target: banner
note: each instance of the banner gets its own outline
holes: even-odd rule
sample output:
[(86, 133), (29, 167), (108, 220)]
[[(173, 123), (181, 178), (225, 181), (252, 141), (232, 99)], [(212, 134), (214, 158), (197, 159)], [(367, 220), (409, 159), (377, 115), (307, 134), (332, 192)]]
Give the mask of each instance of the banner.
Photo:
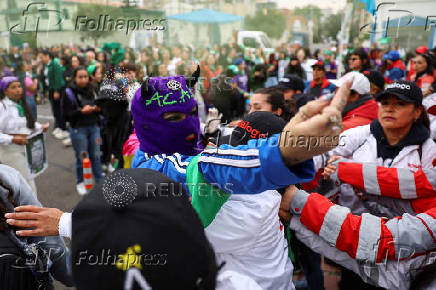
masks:
[(25, 151), (29, 175), (32, 179), (36, 177), (45, 171), (48, 166), (46, 152), (45, 137), (43, 132), (38, 132), (28, 137), (28, 142), (25, 147)]

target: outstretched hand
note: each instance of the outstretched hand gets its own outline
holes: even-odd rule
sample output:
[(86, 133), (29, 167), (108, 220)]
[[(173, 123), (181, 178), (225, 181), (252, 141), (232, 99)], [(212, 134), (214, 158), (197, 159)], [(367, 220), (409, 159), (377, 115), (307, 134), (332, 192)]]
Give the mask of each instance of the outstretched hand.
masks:
[(284, 161), (290, 166), (294, 165), (309, 159), (315, 156), (331, 150), (339, 144), (339, 135), (343, 129), (342, 122), (342, 112), (346, 105), (352, 83), (352, 79), (344, 83), (344, 85), (340, 87), (331, 101), (322, 97), (318, 100), (312, 101), (301, 107), (299, 111), (285, 127), (280, 137), (280, 150)]
[(9, 225), (22, 228), (28, 228), (28, 229), (17, 231), (16, 234), (23, 237), (30, 236), (54, 236), (59, 235), (58, 225), (59, 225), (60, 218), (63, 213), (61, 210), (54, 208), (46, 208), (30, 205), (25, 205), (14, 208), (16, 212), (12, 213), (6, 213), (5, 216), (7, 219), (6, 221)]
[(295, 185), (291, 185), (286, 188), (285, 192), (282, 196), (282, 197), (279, 210), (279, 217), (287, 222), (289, 222), (291, 218), (290, 207), (293, 198), (298, 190), (298, 189)]

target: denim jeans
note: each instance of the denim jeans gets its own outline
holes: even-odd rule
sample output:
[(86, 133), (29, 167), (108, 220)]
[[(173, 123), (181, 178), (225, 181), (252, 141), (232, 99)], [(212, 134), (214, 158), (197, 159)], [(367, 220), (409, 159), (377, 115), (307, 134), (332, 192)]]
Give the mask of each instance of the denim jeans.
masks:
[(60, 98), (57, 100), (54, 99), (54, 92), (53, 90), (49, 90), (49, 99), (51, 106), (52, 111), (55, 121), (55, 128), (59, 128), (63, 130), (66, 130), (66, 123), (64, 119), (63, 120), (61, 105), (61, 98)]
[(73, 148), (75, 152), (76, 162), (76, 169), (77, 183), (80, 183), (84, 181), (83, 176), (82, 158), (81, 153), (86, 152), (89, 157), (91, 162), (93, 175), (96, 183), (100, 182), (103, 178), (102, 176), (102, 172), (100, 154), (100, 146), (101, 142), (100, 129), (97, 124), (91, 126), (87, 126), (75, 128), (69, 128), (70, 136)]
[(33, 114), (35, 120), (37, 120), (37, 106), (34, 94), (33, 96), (26, 96), (26, 101)]

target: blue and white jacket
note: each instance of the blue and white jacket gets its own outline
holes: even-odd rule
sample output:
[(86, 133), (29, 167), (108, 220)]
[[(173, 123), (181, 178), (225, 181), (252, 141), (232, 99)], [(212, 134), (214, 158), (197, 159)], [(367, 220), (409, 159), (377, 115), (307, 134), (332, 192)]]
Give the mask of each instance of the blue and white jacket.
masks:
[[(198, 165), (199, 169), (207, 182), (215, 186), (228, 193), (235, 194), (253, 194), (263, 192), (267, 190), (283, 188), (291, 184), (297, 184), (311, 181), (314, 177), (314, 165), (312, 159), (289, 168), (283, 162), (278, 143), (280, 133), (266, 139), (250, 140), (247, 145), (242, 145), (235, 147), (228, 145), (222, 145), (218, 148), (211, 148), (204, 150), (199, 158)], [(172, 155), (158, 155), (150, 156), (139, 149), (135, 154), (132, 164), (132, 168), (149, 168), (163, 173), (174, 180), (184, 185), (188, 193), (188, 188), (186, 185), (186, 169), (189, 163), (194, 157), (183, 155), (176, 153)]]

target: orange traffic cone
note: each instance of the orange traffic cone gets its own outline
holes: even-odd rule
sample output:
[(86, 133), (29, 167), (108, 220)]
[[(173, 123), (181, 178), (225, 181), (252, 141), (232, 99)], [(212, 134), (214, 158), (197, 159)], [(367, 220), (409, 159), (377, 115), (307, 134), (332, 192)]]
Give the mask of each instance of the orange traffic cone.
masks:
[(93, 177), (92, 173), (91, 164), (90, 160), (86, 152), (83, 152), (82, 154), (83, 174), (85, 188), (88, 192), (93, 186)]

